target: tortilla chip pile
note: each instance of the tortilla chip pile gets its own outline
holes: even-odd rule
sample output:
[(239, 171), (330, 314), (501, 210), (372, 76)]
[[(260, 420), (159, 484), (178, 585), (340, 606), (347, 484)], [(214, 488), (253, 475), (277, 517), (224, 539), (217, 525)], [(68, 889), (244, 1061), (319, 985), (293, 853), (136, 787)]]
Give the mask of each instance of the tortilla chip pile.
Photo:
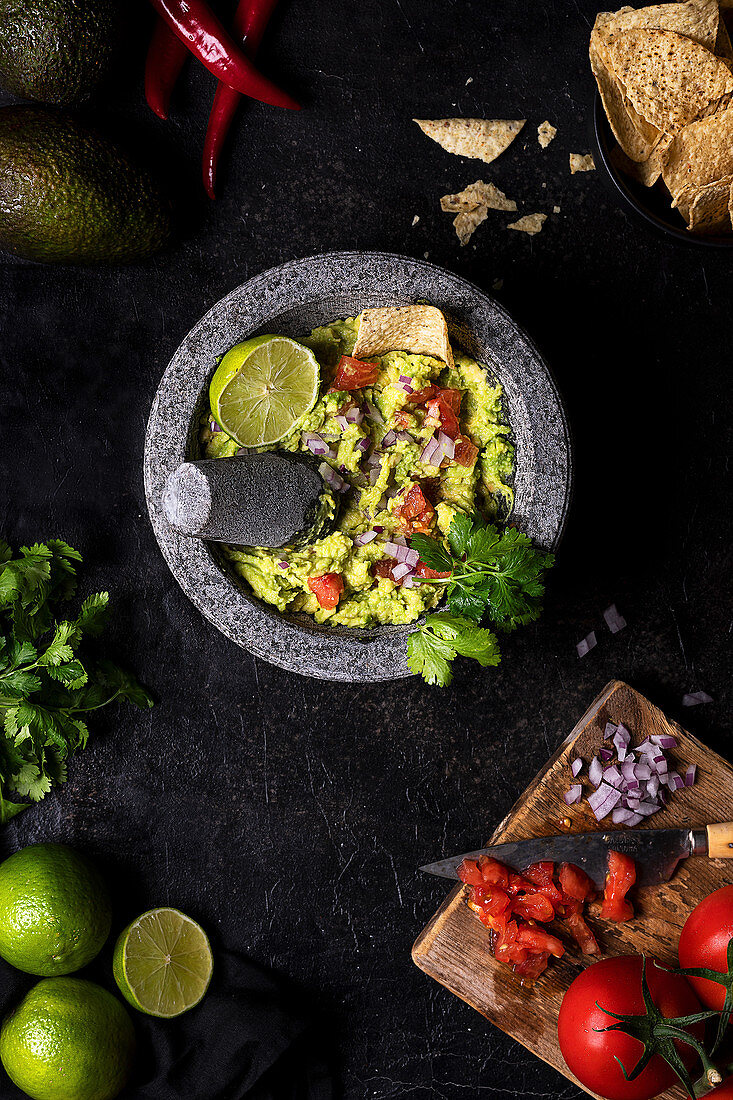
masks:
[(718, 0), (689, 0), (681, 3), (659, 4), (637, 10), (629, 7), (598, 14), (590, 39), (590, 60), (608, 120), (618, 143), (616, 163), (635, 179), (650, 188), (661, 178), (691, 232), (701, 234), (731, 233), (733, 225), (733, 51)]

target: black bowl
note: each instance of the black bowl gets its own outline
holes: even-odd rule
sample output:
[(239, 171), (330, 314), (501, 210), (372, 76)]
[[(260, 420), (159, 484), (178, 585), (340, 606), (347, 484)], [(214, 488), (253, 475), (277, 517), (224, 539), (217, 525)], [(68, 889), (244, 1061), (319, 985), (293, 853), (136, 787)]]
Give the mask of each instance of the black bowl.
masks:
[(604, 111), (600, 95), (596, 92), (594, 103), (592, 133), (595, 145), (594, 159), (608, 181), (615, 196), (623, 208), (656, 232), (687, 245), (705, 248), (733, 248), (733, 234), (726, 236), (717, 235), (703, 236), (690, 233), (680, 213), (671, 207), (671, 197), (661, 180), (649, 188), (628, 176), (614, 162), (613, 152), (618, 146)]

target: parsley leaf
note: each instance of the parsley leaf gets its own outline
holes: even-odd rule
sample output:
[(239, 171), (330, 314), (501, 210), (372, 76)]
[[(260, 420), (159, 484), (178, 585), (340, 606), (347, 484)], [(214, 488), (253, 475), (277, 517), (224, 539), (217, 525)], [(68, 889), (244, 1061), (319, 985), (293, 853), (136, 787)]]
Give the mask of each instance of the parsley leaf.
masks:
[(105, 625), (109, 598), (105, 591), (85, 598), (77, 617), (58, 614), (60, 605), (71, 599), (76, 590), (76, 565), (82, 560), (80, 554), (61, 539), (21, 548), (16, 557), (6, 542), (0, 540), (0, 751), (0, 824), (7, 822), (30, 804), (19, 799), (41, 800), (56, 784), (66, 781), (66, 760), (86, 745), (89, 733), (85, 715), (120, 698), (142, 708), (153, 706), (152, 698), (133, 676), (108, 661), (93, 661), (86, 652), (80, 656), (76, 651), (84, 648), (84, 639), (98, 635)]
[[(499, 629), (506, 632), (536, 620), (541, 614), (545, 574), (554, 562), (553, 556), (536, 548), (528, 537), (514, 528), (501, 529), (477, 516), (458, 513), (453, 518), (445, 543), (424, 535), (415, 535), (410, 542), (423, 562), (433, 570), (450, 574), (444, 579), (432, 578), (421, 582), (444, 586), (448, 611), (428, 616), (424, 625), (408, 637), (408, 663), (412, 671), (422, 674), (429, 683), (448, 684), (451, 678), (449, 662), (458, 654), (474, 657), (484, 664), (495, 664), (500, 660), (495, 636), (477, 625), (488, 619)], [(455, 629), (449, 637), (447, 622), (453, 620)], [(489, 654), (495, 659), (483, 659)]]

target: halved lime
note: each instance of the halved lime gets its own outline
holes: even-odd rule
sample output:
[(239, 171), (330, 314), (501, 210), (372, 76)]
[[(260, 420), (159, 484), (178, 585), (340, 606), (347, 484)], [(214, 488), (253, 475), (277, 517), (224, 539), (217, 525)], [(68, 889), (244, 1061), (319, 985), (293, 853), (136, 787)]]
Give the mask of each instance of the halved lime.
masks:
[(272, 444), (282, 440), (310, 410), (317, 400), (319, 385), (319, 363), (310, 349), (287, 337), (264, 334), (236, 345), (225, 354), (215, 373), (210, 386), (210, 399), (212, 414), (224, 431), (243, 447), (254, 447)]
[(144, 913), (125, 928), (116, 941), (113, 959), (113, 973), (121, 993), (135, 1008), (149, 1015), (167, 1018), (178, 1016), (199, 1003), (208, 988), (213, 968), (212, 953), (207, 936), (198, 924), (180, 911), (172, 908), (157, 908)]

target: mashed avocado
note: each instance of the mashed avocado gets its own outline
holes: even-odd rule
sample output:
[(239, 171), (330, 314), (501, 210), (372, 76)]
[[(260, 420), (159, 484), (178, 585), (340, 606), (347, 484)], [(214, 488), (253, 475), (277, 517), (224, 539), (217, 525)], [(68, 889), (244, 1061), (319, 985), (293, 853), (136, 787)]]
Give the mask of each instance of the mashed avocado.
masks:
[[(502, 389), (482, 366), (467, 356), (457, 355), (452, 369), (436, 358), (395, 351), (367, 360), (380, 366), (374, 384), (359, 390), (330, 390), (341, 355), (350, 355), (357, 336), (358, 320), (350, 317), (315, 329), (303, 342), (314, 350), (322, 369), (321, 396), (305, 419), (277, 447), (294, 451), (308, 449), (304, 437), (312, 439), (314, 433), (331, 448), (326, 459), (349, 485), (342, 499), (336, 530), (302, 550), (286, 551), (225, 547), (225, 554), (256, 595), (282, 611), (309, 613), (318, 621), (354, 627), (409, 623), (438, 602), (441, 586), (421, 583), (419, 577), (392, 578), (391, 571), (399, 563), (385, 552), (385, 542), (405, 541), (417, 530), (440, 537), (446, 534), (455, 513), (480, 511), (490, 518), (506, 519), (512, 507), (513, 448), (502, 412)], [(444, 458), (437, 467), (422, 459), (426, 446), (441, 428), (441, 414), (429, 400), (414, 401), (428, 387), (460, 392), (456, 453), (466, 464)], [(206, 417), (201, 430), (202, 457), (212, 458), (237, 454), (238, 444), (221, 431), (211, 432), (211, 416)], [(344, 586), (336, 608), (323, 608), (307, 581), (338, 573)], [(411, 395), (400, 382), (401, 377), (410, 379)], [(426, 506), (415, 516), (415, 499)], [(360, 534), (370, 539), (361, 546)], [(358, 423), (348, 421), (348, 412)]]

